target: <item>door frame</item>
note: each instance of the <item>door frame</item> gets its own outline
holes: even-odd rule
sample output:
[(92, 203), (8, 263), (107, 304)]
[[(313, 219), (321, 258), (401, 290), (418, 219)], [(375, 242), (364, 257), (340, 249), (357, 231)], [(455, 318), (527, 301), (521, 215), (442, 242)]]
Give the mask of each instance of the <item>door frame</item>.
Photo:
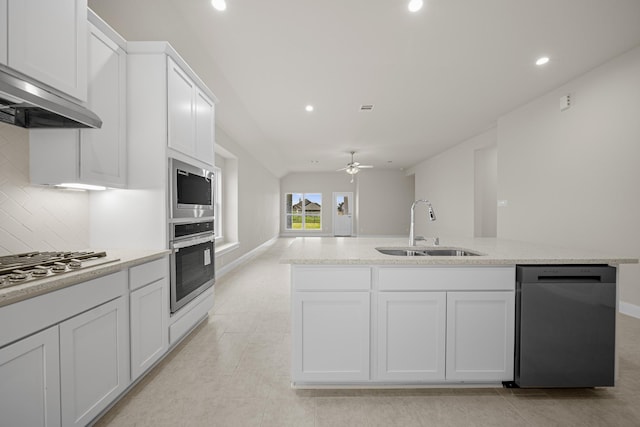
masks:
[(350, 237), (354, 235), (354, 222), (353, 218), (354, 214), (354, 192), (333, 192), (331, 205), (332, 207), (332, 232), (333, 236), (336, 236), (336, 221), (338, 216), (336, 211), (336, 207), (335, 205), (337, 196), (342, 195), (347, 196), (351, 205), (350, 207), (351, 233), (349, 236), (339, 236), (342, 237)]

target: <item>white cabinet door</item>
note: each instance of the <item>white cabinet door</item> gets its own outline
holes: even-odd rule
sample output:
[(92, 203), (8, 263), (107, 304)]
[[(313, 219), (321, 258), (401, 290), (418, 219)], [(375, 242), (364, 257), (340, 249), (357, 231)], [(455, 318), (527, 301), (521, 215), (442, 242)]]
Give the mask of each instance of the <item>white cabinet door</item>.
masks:
[(60, 393), (58, 327), (54, 326), (8, 346), (0, 349), (0, 425), (7, 426), (60, 426)]
[(370, 339), (370, 292), (293, 292), (293, 347), (292, 378), (294, 382), (327, 382), (368, 381), (370, 377), (369, 371)]
[(124, 187), (126, 183), (126, 52), (95, 27), (90, 24), (89, 29), (89, 80), (88, 107), (102, 119), (104, 125), (99, 129), (80, 129), (81, 136), (80, 149), (80, 170), (82, 182), (113, 187)]
[(515, 299), (513, 291), (449, 292), (447, 296), (447, 342), (446, 375), (448, 381), (502, 381), (513, 380), (514, 358)]
[(195, 143), (196, 157), (200, 160), (210, 165), (214, 165), (214, 122), (215, 124), (214, 103), (199, 89), (197, 89), (195, 100), (196, 122), (196, 139)]
[(128, 345), (129, 337), (126, 305), (122, 296), (68, 320), (60, 324), (60, 358), (62, 422), (63, 426), (85, 426), (114, 400), (128, 385), (129, 374)]
[(7, 65), (7, 31), (1, 29), (7, 29), (7, 0), (0, 0), (0, 63)]
[(8, 0), (8, 65), (12, 68), (82, 101), (86, 101), (87, 93), (86, 53), (87, 39), (87, 0)]
[(378, 337), (377, 366), (378, 380), (395, 382), (445, 381), (446, 296), (446, 292), (379, 292), (378, 297)]
[(131, 344), (131, 375), (132, 381), (136, 379), (158, 360), (167, 350), (169, 337), (168, 322), (169, 301), (168, 296), (168, 280), (164, 278), (149, 285), (131, 292), (130, 298)]
[(89, 70), (90, 78), (88, 106), (103, 120), (101, 129), (29, 129), (30, 159), (30, 179), (33, 184), (81, 183), (111, 187), (126, 187), (127, 173), (126, 153), (127, 149), (126, 128), (126, 53), (113, 41), (92, 25), (90, 25), (89, 40)]
[(195, 84), (182, 70), (174, 61), (168, 58), (168, 71), (167, 75), (168, 83), (168, 146), (192, 157), (196, 157), (195, 144)]

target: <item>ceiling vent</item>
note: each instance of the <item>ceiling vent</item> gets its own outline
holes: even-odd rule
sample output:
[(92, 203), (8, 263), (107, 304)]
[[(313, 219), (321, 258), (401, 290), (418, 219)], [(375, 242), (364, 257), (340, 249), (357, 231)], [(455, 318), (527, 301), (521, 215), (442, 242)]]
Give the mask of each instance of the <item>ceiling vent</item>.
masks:
[(362, 105), (361, 105), (359, 110), (362, 112), (366, 112), (371, 111), (373, 110), (374, 106), (373, 104), (364, 104)]

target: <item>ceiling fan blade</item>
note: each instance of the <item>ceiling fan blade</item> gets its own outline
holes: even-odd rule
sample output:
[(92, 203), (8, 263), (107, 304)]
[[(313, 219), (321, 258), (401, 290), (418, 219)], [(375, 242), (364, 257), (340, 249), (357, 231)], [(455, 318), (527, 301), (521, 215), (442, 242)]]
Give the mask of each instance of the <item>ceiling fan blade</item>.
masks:
[(348, 167), (349, 166), (335, 170), (338, 171), (343, 171), (347, 169)]
[(372, 168), (375, 166), (371, 165), (360, 165), (357, 167), (361, 169), (364, 168)]

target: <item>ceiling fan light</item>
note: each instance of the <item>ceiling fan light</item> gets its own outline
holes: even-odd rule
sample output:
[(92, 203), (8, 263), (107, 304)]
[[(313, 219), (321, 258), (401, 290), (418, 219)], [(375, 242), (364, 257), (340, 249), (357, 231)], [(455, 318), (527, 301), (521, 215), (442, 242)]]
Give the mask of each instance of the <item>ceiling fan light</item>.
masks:
[(423, 0), (411, 0), (408, 5), (408, 10), (411, 12), (416, 12), (420, 10), (422, 8), (423, 4)]
[(227, 5), (225, 0), (211, 0), (211, 3), (214, 8), (219, 11), (223, 11), (226, 10)]
[(345, 169), (346, 173), (353, 175), (359, 172), (359, 168), (358, 167), (350, 166)]

